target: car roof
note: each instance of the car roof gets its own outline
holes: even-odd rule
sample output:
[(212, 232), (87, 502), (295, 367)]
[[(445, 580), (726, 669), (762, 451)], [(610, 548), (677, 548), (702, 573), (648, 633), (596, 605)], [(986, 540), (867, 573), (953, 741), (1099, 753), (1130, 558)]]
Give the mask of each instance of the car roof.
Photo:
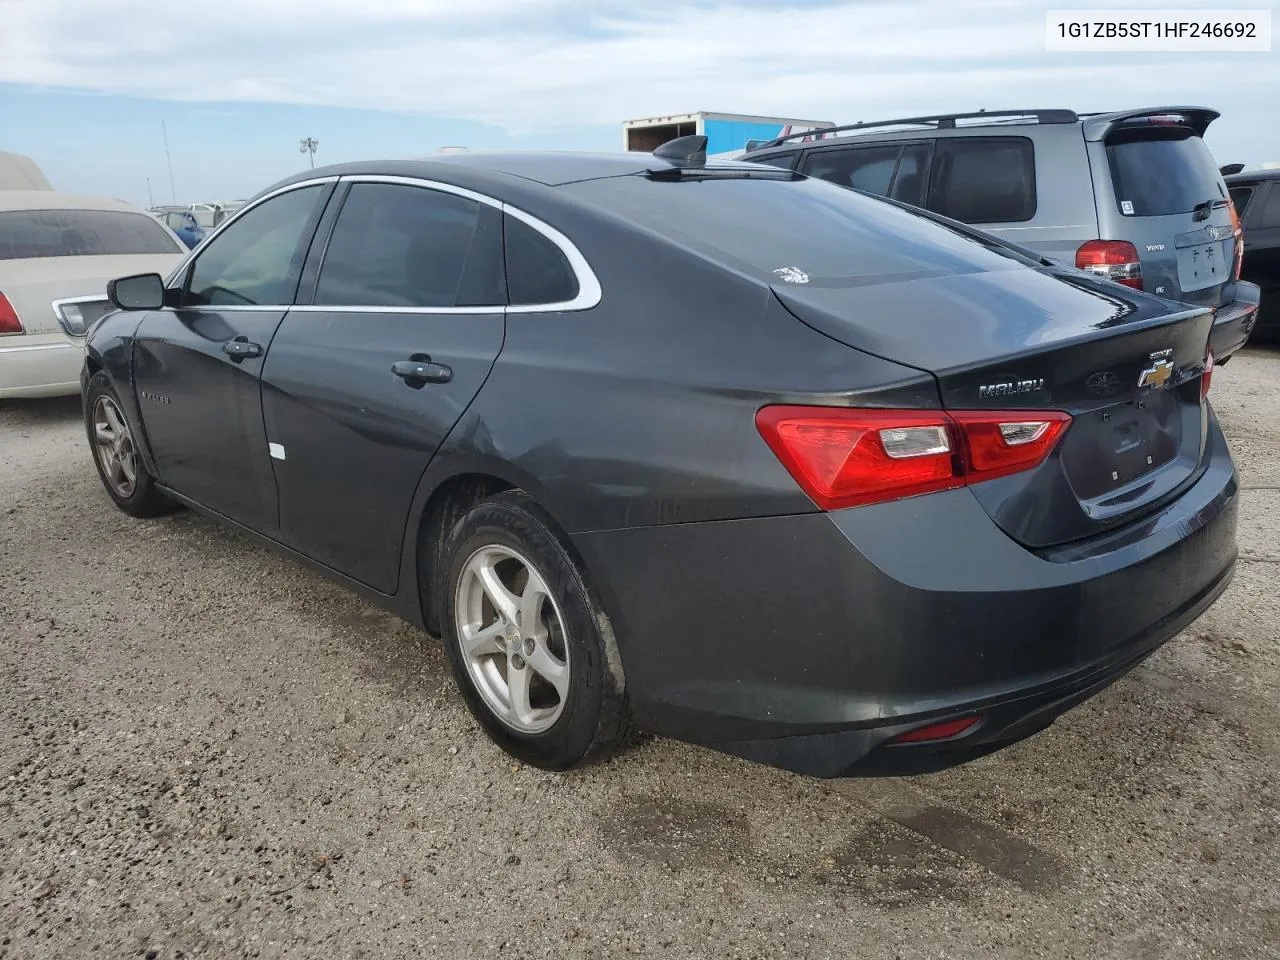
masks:
[(105, 198), (84, 196), (44, 190), (0, 190), (0, 211), (46, 210), (63, 209), (113, 211), (146, 214), (141, 209), (122, 201)]
[[(486, 181), (496, 187), (510, 183), (512, 177), (548, 186), (557, 186), (580, 181), (641, 174), (647, 170), (669, 166), (668, 161), (655, 158), (651, 153), (629, 152), (608, 153), (542, 152), (495, 152), (449, 153), (422, 159), (371, 161), (331, 165), (297, 175), (284, 183), (334, 176), (399, 176), (428, 179), (465, 180), (465, 185), (481, 190)], [(706, 168), (758, 170), (755, 165), (722, 160), (707, 160)]]
[(1272, 169), (1246, 170), (1223, 178), (1229, 186), (1246, 185), (1261, 181), (1280, 179), (1280, 168)]

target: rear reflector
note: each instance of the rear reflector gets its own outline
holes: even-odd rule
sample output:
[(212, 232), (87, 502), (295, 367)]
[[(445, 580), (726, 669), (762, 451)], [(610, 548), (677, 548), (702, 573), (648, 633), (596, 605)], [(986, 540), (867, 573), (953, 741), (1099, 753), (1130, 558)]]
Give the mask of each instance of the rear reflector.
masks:
[(946, 740), (959, 736), (974, 727), (980, 720), (980, 716), (970, 716), (936, 723), (914, 729), (893, 738), (889, 743), (916, 743)]
[(1200, 397), (1202, 401), (1206, 398), (1210, 388), (1212, 376), (1214, 368), (1214, 359), (1212, 350), (1209, 350), (1206, 357), (1205, 368), (1201, 378)]
[(1081, 246), (1076, 252), (1076, 266), (1080, 269), (1136, 289), (1142, 289), (1142, 272), (1137, 250), (1133, 244), (1127, 241), (1090, 240)]
[(20, 334), (24, 333), (24, 329), (13, 306), (3, 293), (0, 293), (0, 335)]
[(1046, 459), (1071, 421), (1070, 415), (1055, 411), (974, 411), (876, 410), (857, 408), (798, 406), (769, 406), (757, 411), (756, 425), (766, 443), (809, 497), (825, 511), (899, 499), (954, 488), (1034, 468)]

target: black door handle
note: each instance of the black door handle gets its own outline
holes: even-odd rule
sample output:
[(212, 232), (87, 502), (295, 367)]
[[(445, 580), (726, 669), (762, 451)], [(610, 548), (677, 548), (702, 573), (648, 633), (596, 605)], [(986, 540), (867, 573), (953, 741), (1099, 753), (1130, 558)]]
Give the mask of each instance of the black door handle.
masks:
[(243, 336), (223, 343), (222, 350), (234, 360), (238, 361), (248, 358), (260, 357), (262, 353), (262, 348), (259, 344), (247, 341)]
[(413, 359), (394, 362), (391, 368), (391, 372), (402, 379), (410, 386), (418, 388), (425, 384), (430, 383), (440, 384), (449, 382), (452, 378), (452, 369), (446, 365), (433, 362), (428, 359), (420, 360)]

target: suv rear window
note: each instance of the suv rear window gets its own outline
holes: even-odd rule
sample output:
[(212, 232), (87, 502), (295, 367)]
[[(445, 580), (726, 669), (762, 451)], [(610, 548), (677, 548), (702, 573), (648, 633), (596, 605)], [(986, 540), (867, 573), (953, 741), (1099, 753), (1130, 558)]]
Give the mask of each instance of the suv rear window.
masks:
[(1179, 136), (1147, 137), (1137, 138), (1113, 137), (1107, 141), (1106, 152), (1117, 203), (1122, 214), (1134, 216), (1160, 216), (1191, 213), (1198, 204), (1226, 196), (1218, 168), (1209, 150), (1201, 138), (1192, 134)]
[(158, 223), (148, 216), (124, 212), (84, 210), (30, 210), (0, 212), (0, 260), (9, 260), (77, 256), (167, 254), (185, 252)]
[(1008, 268), (1020, 259), (1013, 253), (987, 247), (911, 212), (816, 178), (791, 178), (763, 172), (759, 175), (689, 177), (675, 182), (632, 176), (585, 181), (562, 188), (587, 198), (602, 208), (719, 263), (772, 284), (811, 283), (816, 286), (843, 287), (864, 283)]

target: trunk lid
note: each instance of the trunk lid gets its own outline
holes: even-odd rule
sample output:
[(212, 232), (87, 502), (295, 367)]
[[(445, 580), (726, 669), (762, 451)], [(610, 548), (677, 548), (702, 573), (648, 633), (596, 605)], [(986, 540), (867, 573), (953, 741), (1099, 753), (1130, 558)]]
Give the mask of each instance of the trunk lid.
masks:
[(1194, 479), (1200, 464), (1207, 422), (1199, 392), (1213, 312), (1203, 308), (1184, 308), (1075, 272), (1014, 267), (1002, 270), (858, 286), (854, 297), (849, 288), (775, 287), (776, 296), (803, 322), (852, 347), (933, 373), (938, 382), (943, 406), (954, 410), (1066, 411), (1074, 420), (1049, 458), (1035, 469), (971, 485), (970, 489), (1004, 531), (1027, 547), (1046, 547), (1092, 536), (1158, 507)]

